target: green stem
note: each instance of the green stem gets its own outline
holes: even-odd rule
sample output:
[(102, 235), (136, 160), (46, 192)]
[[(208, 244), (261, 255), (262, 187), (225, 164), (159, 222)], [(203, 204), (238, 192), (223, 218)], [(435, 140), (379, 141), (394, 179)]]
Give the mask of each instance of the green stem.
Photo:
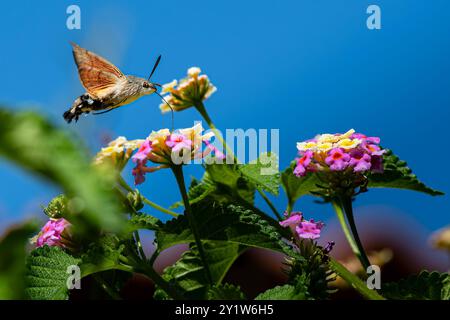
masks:
[(96, 281), (97, 281), (105, 292), (114, 300), (121, 300), (121, 298), (119, 294), (107, 284), (105, 280), (98, 274), (94, 274), (93, 276), (95, 280)]
[(151, 265), (147, 264), (148, 263), (144, 261), (136, 262), (134, 260), (134, 270), (147, 276), (154, 281), (156, 285), (166, 292), (172, 298), (176, 300), (183, 300), (184, 298), (177, 289), (173, 287), (158, 274)]
[[(159, 211), (170, 215), (174, 217), (178, 216), (178, 214), (159, 205), (153, 202), (145, 197), (141, 195), (142, 199), (142, 201), (155, 209)], [(126, 182), (123, 178), (123, 177), (119, 175), (118, 179), (119, 185), (129, 192), (133, 192), (136, 191), (132, 189)]]
[[(340, 198), (340, 201), (333, 201), (332, 204), (342, 228), (346, 238), (353, 252), (357, 257), (360, 261), (365, 271), (370, 265), (369, 260), (365, 252), (359, 237), (353, 217), (353, 214), (351, 200), (344, 198)], [(346, 215), (348, 223), (351, 226), (349, 230), (345, 217)]]
[(211, 284), (213, 283), (211, 275), (204, 250), (197, 227), (196, 223), (193, 217), (187, 193), (186, 194), (186, 189), (182, 167), (181, 165), (175, 165), (171, 167), (171, 168), (176, 178), (179, 189), (182, 196), (185, 209), (185, 214), (189, 222), (191, 230), (192, 230), (199, 253), (201, 259), (203, 263), (206, 273), (208, 279)]
[[(222, 135), (217, 129), (209, 115), (202, 101), (195, 102), (195, 107), (200, 114), (207, 123), (210, 128), (222, 144), (224, 149), (226, 152), (227, 157), (233, 157), (235, 163), (239, 163), (237, 158), (234, 154), (233, 150), (229, 147)], [(282, 218), (281, 216), (273, 204), (270, 200), (258, 186), (257, 188), (258, 192), (280, 221)]]
[(147, 260), (140, 238), (139, 232), (137, 229), (134, 233), (135, 237), (135, 241), (136, 241), (140, 256), (141, 256), (141, 260), (142, 258), (145, 262)]
[(199, 101), (195, 103), (195, 107), (204, 119), (217, 138), (222, 144), (225, 151), (226, 149), (227, 158), (230, 157), (228, 156), (233, 157), (235, 161), (237, 160), (235, 156), (233, 151), (231, 149), (227, 144), (221, 133), (216, 127), (212, 121), (212, 120), (207, 112), (205, 107), (202, 101)]
[(178, 214), (157, 204), (151, 201), (145, 197), (142, 196), (142, 198), (143, 202), (147, 204), (155, 209), (159, 211), (170, 215), (177, 218)]
[(329, 265), (334, 272), (342, 278), (365, 298), (371, 300), (385, 300), (385, 298), (379, 294), (376, 290), (372, 290), (367, 287), (367, 284), (362, 281), (362, 280), (352, 273), (341, 264), (337, 261), (330, 257)]
[(262, 190), (258, 189), (257, 190), (258, 192), (261, 196), (266, 202), (272, 211), (278, 219), (279, 220), (281, 221), (283, 219), (279, 212), (278, 211), (270, 200)]

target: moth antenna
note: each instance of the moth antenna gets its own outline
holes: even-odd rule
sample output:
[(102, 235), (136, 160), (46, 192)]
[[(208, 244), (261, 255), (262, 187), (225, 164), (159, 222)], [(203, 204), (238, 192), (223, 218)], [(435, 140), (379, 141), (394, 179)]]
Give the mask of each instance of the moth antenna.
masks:
[(161, 55), (159, 55), (156, 61), (150, 74), (147, 81), (151, 81), (150, 80), (158, 65), (161, 59)]
[(154, 92), (167, 104), (171, 111), (171, 115), (172, 129), (171, 131), (174, 131), (174, 111), (172, 107), (161, 94), (156, 91)]

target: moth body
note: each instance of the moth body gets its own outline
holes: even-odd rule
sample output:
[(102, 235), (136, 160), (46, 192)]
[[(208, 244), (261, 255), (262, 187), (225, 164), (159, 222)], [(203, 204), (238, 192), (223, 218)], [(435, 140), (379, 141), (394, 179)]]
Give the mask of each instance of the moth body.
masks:
[(101, 111), (105, 112), (130, 103), (145, 95), (148, 95), (157, 91), (156, 85), (143, 78), (137, 77), (131, 75), (125, 76), (118, 68), (108, 61), (92, 52), (82, 48), (75, 44), (72, 44), (74, 58), (77, 65), (81, 83), (85, 88), (87, 92), (76, 99), (71, 108), (63, 114), (64, 119), (69, 123), (73, 120), (77, 121), (81, 114), (87, 114), (94, 111)]

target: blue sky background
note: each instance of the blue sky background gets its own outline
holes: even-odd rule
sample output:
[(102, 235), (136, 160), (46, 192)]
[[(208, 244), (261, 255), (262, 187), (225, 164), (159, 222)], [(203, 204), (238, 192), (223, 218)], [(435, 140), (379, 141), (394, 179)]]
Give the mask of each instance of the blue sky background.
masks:
[[(135, 103), (99, 117), (83, 117), (77, 124), (67, 125), (60, 116), (83, 91), (78, 79), (69, 41), (73, 41), (108, 58), (125, 73), (146, 77), (157, 55), (162, 53), (163, 59), (154, 77), (155, 81), (164, 83), (184, 76), (187, 68), (196, 65), (208, 74), (219, 90), (205, 103), (218, 128), (280, 128), (280, 167), (285, 167), (296, 155), (296, 142), (309, 138), (320, 132), (341, 132), (351, 128), (372, 135), (380, 136), (384, 145), (394, 150), (424, 182), (447, 193), (450, 192), (448, 130), (450, 95), (450, 35), (449, 2), (444, 0), (386, 1), (381, 0), (313, 1), (99, 1), (58, 1), (43, 1), (3, 2), (0, 23), (1, 46), (0, 55), (0, 101), (17, 109), (34, 107), (82, 138), (96, 152), (105, 137), (123, 135), (131, 139), (146, 137), (151, 130), (170, 126), (170, 115), (160, 115), (158, 96), (145, 97)], [(0, 225), (4, 226), (26, 216), (39, 215), (39, 207), (58, 193), (57, 189), (31, 176), (8, 163), (0, 160)], [(428, 233), (449, 223), (449, 196), (436, 197), (400, 190), (372, 190), (358, 199), (356, 206), (375, 207), (383, 206), (413, 219)], [(179, 199), (171, 173), (161, 171), (150, 176), (140, 190), (159, 204), (168, 205)], [(312, 199), (302, 199), (296, 206), (310, 216), (330, 222), (334, 217), (329, 207), (314, 204)], [(369, 4), (378, 4), (382, 11), (382, 30), (369, 31), (366, 26), (366, 9)], [(66, 7), (77, 3), (81, 8), (81, 30), (67, 30), (66, 25)], [(176, 127), (191, 126), (199, 117), (194, 109), (175, 114)], [(283, 196), (273, 200), (280, 210), (284, 209), (286, 202)], [(188, 168), (188, 173), (200, 177), (202, 171), (195, 166)], [(132, 181), (130, 171), (125, 171), (127, 181)]]

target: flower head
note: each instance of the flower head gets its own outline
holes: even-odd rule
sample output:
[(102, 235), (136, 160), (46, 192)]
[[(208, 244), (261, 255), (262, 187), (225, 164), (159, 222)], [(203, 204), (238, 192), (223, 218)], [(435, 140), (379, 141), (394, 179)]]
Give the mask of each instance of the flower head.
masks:
[[(175, 165), (185, 164), (195, 159), (200, 159), (204, 157), (212, 151), (209, 140), (215, 135), (211, 132), (203, 135), (203, 128), (200, 122), (190, 128), (180, 129), (172, 133), (167, 129), (162, 129), (158, 131), (153, 131), (145, 141), (141, 145), (138, 151), (132, 156), (132, 160), (136, 165), (132, 172), (135, 179), (135, 184), (139, 184), (145, 181), (145, 174)], [(147, 165), (149, 161), (159, 166), (148, 167)], [(207, 145), (205, 149), (202, 148), (203, 144)]]
[[(199, 67), (190, 67), (187, 72), (187, 77), (179, 81), (175, 80), (162, 86), (162, 93), (168, 93), (163, 98), (170, 104), (174, 111), (180, 111), (193, 106), (198, 102), (208, 99), (217, 89), (210, 81), (207, 75), (200, 75), (201, 71)], [(164, 101), (160, 106), (162, 113), (170, 112), (170, 108)]]
[(379, 137), (368, 137), (360, 133), (355, 133), (354, 128), (343, 134), (324, 134), (318, 135), (313, 139), (297, 143), (297, 147), (300, 156), (297, 160), (297, 164), (294, 170), (294, 174), (298, 176), (304, 176), (309, 172), (322, 171), (347, 172), (359, 173), (374, 172), (382, 172), (383, 168), (382, 157), (385, 151), (381, 149), (379, 145), (380, 141)]
[(58, 246), (65, 247), (63, 234), (71, 224), (63, 218), (59, 219), (50, 219), (44, 226), (36, 237), (32, 239), (32, 242), (36, 244), (37, 248), (45, 245), (52, 246)]

